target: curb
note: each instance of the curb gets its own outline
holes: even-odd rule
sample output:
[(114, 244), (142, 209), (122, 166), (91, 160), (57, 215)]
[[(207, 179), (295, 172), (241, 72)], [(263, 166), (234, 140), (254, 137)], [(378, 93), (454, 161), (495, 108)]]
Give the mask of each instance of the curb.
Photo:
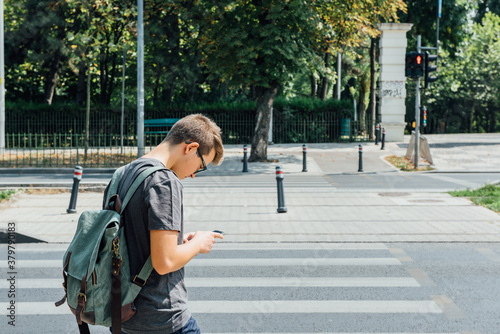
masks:
[[(28, 174), (70, 174), (72, 175), (74, 171), (74, 168), (59, 168), (54, 168), (0, 168), (0, 174), (15, 174), (19, 175)], [(84, 171), (85, 174), (112, 174), (117, 168), (85, 168)]]
[(458, 174), (469, 174), (473, 173), (480, 174), (489, 174), (487, 173), (496, 174), (500, 174), (500, 171), (494, 171), (474, 170), (467, 170), (463, 171), (455, 170), (434, 170), (430, 171), (424, 171), (421, 173), (439, 173)]

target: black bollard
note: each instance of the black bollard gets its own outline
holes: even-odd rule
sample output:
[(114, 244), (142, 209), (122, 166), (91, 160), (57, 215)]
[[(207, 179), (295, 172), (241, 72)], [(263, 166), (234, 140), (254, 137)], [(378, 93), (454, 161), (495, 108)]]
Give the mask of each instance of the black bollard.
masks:
[(307, 167), (307, 147), (304, 143), (303, 148), (303, 168), (302, 172), (308, 172)]
[(359, 163), (358, 172), (363, 172), (363, 164), (362, 159), (363, 149), (362, 145), (359, 145)]
[(74, 171), (73, 180), (73, 185), (72, 190), (69, 207), (67, 210), (67, 213), (76, 213), (76, 207), (77, 197), (79, 189), (79, 184), (82, 177), (83, 170), (81, 166), (76, 166)]
[(276, 166), (276, 178), (277, 182), (278, 200), (278, 207), (277, 212), (280, 213), (285, 213), (287, 212), (287, 208), (285, 206), (284, 194), (283, 181), (284, 177), (283, 172), (280, 166)]
[(244, 145), (243, 148), (244, 153), (243, 164), (243, 168), (242, 172), (248, 172), (248, 167), (247, 150), (247, 145)]
[(386, 131), (385, 128), (382, 128), (382, 141), (381, 150), (385, 150), (385, 135)]
[(380, 136), (380, 124), (378, 124), (376, 125), (375, 136), (375, 145), (378, 145), (379, 144)]

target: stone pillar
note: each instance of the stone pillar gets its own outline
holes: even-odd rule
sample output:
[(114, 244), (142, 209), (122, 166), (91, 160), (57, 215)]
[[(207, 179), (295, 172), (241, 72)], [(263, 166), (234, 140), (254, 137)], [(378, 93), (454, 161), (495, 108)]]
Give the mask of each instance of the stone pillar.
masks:
[(379, 111), (382, 127), (386, 129), (386, 141), (398, 141), (402, 142), (404, 138), (405, 118), (406, 109), (405, 104), (406, 91), (405, 86), (405, 58), (407, 43), (406, 33), (411, 29), (412, 24), (404, 23), (382, 23), (378, 27), (381, 32), (380, 45), (380, 54), (379, 63), (380, 67), (379, 90)]

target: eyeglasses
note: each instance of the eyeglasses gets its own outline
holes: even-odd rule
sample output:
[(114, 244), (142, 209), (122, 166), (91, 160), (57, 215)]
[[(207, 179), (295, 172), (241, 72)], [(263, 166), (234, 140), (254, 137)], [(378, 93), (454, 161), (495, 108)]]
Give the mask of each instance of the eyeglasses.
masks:
[[(199, 147), (197, 147), (197, 153), (199, 156), (202, 162), (203, 167), (194, 172), (193, 174), (196, 174), (207, 170), (207, 167), (205, 162), (199, 149)], [(184, 142), (187, 144), (191, 144), (193, 142), (189, 141)]]

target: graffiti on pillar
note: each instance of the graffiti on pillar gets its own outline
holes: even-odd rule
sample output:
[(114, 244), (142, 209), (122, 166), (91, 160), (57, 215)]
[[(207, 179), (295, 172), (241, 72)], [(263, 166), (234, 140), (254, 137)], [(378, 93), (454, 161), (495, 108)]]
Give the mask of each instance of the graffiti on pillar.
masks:
[(382, 97), (404, 98), (403, 93), (404, 85), (404, 81), (382, 81), (381, 86), (381, 93)]

